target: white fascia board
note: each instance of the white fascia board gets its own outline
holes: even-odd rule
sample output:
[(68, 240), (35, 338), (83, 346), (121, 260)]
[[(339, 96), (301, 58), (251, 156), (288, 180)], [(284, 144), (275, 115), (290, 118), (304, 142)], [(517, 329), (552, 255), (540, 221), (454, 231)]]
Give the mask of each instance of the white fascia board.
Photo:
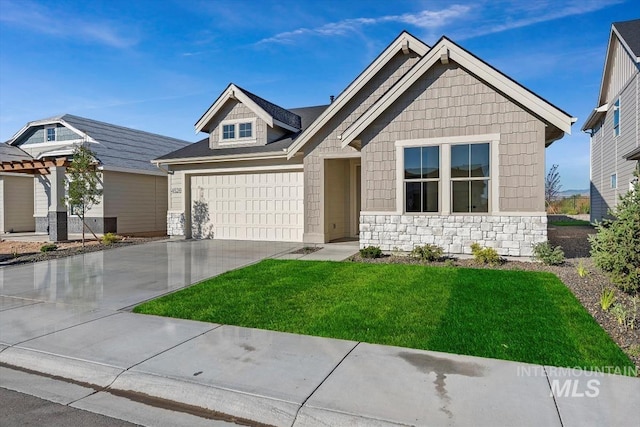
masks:
[(203, 132), (204, 128), (219, 111), (226, 102), (230, 99), (235, 99), (242, 103), (255, 113), (259, 117), (263, 120), (271, 127), (273, 127), (273, 117), (244, 94), (243, 91), (233, 84), (231, 84), (195, 125), (195, 133)]
[(119, 167), (111, 166), (101, 166), (96, 169), (101, 171), (114, 172), (127, 173), (143, 175), (149, 175), (165, 177), (168, 174), (160, 170), (157, 171), (128, 168)]
[(152, 160), (151, 162), (156, 165), (167, 165), (190, 164), (200, 163), (219, 162), (228, 162), (250, 160), (261, 160), (282, 158), (288, 160), (286, 153), (284, 152), (262, 153), (255, 153), (232, 156), (211, 156), (188, 158), (183, 158), (160, 160)]
[(601, 104), (608, 102), (607, 98), (603, 100), (605, 83), (608, 78), (609, 73), (610, 57), (613, 44), (615, 37), (619, 40), (619, 36), (612, 24), (612, 28), (607, 46), (607, 50), (605, 56), (605, 60), (602, 75), (600, 88), (598, 96), (598, 103)]
[(310, 139), (319, 130), (339, 111), (394, 57), (398, 52), (402, 51), (404, 44), (408, 43), (409, 48), (421, 57), (427, 54), (430, 49), (428, 45), (404, 31), (400, 36), (381, 53), (368, 68), (359, 75), (329, 106), (296, 140), (289, 149), (288, 159), (293, 157)]
[(562, 112), (531, 92), (506, 77), (492, 68), (488, 66), (445, 38), (438, 45), (433, 47), (428, 54), (423, 57), (417, 65), (413, 68), (394, 86), (341, 135), (342, 147), (346, 147), (350, 143), (396, 100), (440, 59), (440, 53), (442, 48), (448, 49), (451, 60), (455, 62), (483, 81), (503, 92), (567, 134), (571, 134), (571, 123), (576, 122), (574, 118)]

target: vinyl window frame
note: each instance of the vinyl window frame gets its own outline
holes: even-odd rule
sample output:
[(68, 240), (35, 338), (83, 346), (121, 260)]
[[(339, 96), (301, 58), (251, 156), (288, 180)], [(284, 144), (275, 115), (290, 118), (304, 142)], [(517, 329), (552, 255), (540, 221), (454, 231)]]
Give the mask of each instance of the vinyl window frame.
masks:
[[(235, 119), (222, 121), (219, 126), (219, 137), (218, 141), (220, 145), (233, 144), (239, 144), (254, 143), (257, 141), (256, 130), (256, 118), (245, 118), (243, 119)], [(240, 126), (249, 124), (251, 128), (251, 136), (240, 137)], [(224, 138), (225, 132), (225, 126), (233, 126), (234, 130), (234, 138)]]
[[(412, 215), (435, 216), (440, 215), (467, 216), (500, 215), (499, 192), (499, 154), (500, 134), (483, 134), (464, 136), (416, 139), (399, 140), (395, 141), (396, 157), (396, 213), (402, 215)], [(479, 143), (489, 143), (489, 171), (488, 212), (452, 212), (452, 183), (455, 179), (451, 179), (451, 146), (459, 144), (477, 144)], [(440, 145), (440, 185), (439, 189), (438, 212), (407, 212), (405, 208), (404, 147), (418, 147), (432, 145)]]

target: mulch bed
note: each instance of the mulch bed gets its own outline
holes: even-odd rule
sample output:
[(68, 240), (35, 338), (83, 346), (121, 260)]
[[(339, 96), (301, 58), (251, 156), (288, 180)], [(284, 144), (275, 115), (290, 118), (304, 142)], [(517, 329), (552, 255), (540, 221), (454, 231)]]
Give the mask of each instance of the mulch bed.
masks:
[[(496, 266), (478, 265), (473, 259), (453, 258), (443, 261), (425, 263), (417, 259), (402, 255), (389, 255), (376, 259), (364, 259), (358, 254), (352, 257), (351, 261), (373, 263), (397, 263), (442, 266), (455, 266), (477, 268), (489, 268), (505, 270), (518, 270), (552, 272), (567, 286), (586, 309), (601, 326), (628, 355), (635, 364), (640, 375), (640, 319), (637, 320), (635, 329), (628, 329), (620, 325), (611, 313), (603, 311), (600, 306), (600, 296), (603, 288), (608, 287), (613, 288), (616, 296), (616, 303), (620, 303), (628, 310), (632, 309), (632, 295), (621, 291), (612, 284), (608, 277), (598, 270), (589, 256), (590, 250), (588, 235), (595, 233), (594, 227), (586, 226), (557, 227), (549, 226), (548, 237), (551, 245), (561, 245), (565, 253), (566, 261), (562, 266), (549, 266), (536, 262), (508, 261)], [(587, 277), (580, 277), (577, 272), (577, 268), (581, 263), (588, 272)]]

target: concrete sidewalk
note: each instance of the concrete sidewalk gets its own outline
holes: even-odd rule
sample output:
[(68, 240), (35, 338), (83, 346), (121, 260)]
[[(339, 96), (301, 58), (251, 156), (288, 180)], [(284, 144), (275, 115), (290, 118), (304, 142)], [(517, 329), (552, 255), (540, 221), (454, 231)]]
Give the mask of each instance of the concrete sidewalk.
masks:
[[(0, 304), (0, 375), (0, 387), (22, 391), (30, 384), (37, 389), (40, 397), (56, 399), (74, 407), (122, 419), (125, 408), (138, 417), (129, 421), (150, 425), (161, 425), (155, 416), (144, 417), (138, 401), (177, 402), (184, 411), (202, 411), (227, 421), (236, 418), (278, 426), (345, 425), (563, 425), (635, 425), (640, 416), (640, 379), (620, 376), (597, 374), (490, 359), (440, 353), (135, 314), (123, 308), (185, 285), (189, 280), (215, 274), (267, 257), (285, 254), (296, 247), (284, 245), (237, 244), (230, 242), (165, 242), (107, 251), (102, 256), (90, 254), (35, 266), (3, 268)], [(163, 416), (165, 425), (206, 425), (209, 421), (196, 416), (190, 421), (178, 420), (174, 411)], [(10, 366), (56, 377), (52, 379), (29, 374), (19, 375)]]
[[(71, 380), (95, 388), (75, 400), (74, 407), (105, 413), (108, 401), (124, 393), (150, 396), (202, 408), (240, 418), (278, 426), (301, 425), (545, 425), (634, 425), (640, 415), (640, 379), (620, 376), (588, 373), (503, 361), (252, 329), (104, 310), (85, 310), (53, 303), (30, 303), (5, 297), (2, 301), (0, 340), (0, 363)], [(11, 388), (2, 374), (0, 386)], [(50, 333), (51, 324), (58, 324), (57, 331)]]

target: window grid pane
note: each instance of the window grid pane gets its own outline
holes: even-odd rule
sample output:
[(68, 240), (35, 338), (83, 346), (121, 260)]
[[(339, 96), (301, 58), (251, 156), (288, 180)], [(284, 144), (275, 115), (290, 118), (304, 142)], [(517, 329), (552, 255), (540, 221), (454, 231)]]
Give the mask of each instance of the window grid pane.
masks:
[(235, 139), (235, 125), (231, 124), (232, 125), (223, 125), (223, 139)]
[(55, 128), (47, 128), (46, 131), (46, 141), (55, 141)]
[(240, 123), (239, 126), (239, 137), (242, 138), (248, 138), (252, 136), (252, 123)]

